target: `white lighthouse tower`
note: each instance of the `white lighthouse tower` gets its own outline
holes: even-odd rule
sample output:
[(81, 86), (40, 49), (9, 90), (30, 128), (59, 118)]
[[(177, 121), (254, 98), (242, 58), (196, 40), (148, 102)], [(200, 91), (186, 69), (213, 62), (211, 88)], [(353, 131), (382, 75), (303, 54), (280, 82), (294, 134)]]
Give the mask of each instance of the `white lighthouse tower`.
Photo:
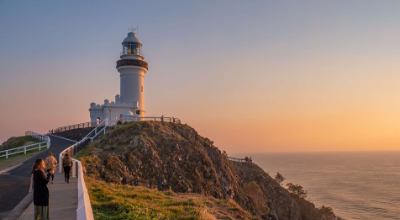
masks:
[(148, 63), (142, 60), (144, 59), (142, 52), (142, 44), (134, 32), (130, 32), (127, 36), (122, 43), (123, 46), (122, 55), (120, 56), (121, 60), (117, 61), (117, 68), (120, 74), (120, 100), (127, 103), (138, 102), (138, 106), (141, 112), (142, 118), (145, 114), (144, 84), (145, 75), (148, 69)]
[(110, 103), (108, 99), (105, 100), (103, 105), (96, 105), (96, 103), (92, 102), (89, 109), (90, 113), (91, 121), (94, 122), (98, 120), (113, 119), (121, 117), (123, 115), (135, 115), (138, 109), (140, 110), (140, 116), (144, 117), (146, 112), (145, 108), (144, 89), (144, 78), (148, 68), (148, 63), (144, 61), (144, 57), (142, 51), (142, 44), (133, 31), (128, 33), (128, 36), (123, 40), (122, 45), (121, 59), (117, 61), (117, 69), (120, 74), (120, 94), (115, 96), (115, 102)]

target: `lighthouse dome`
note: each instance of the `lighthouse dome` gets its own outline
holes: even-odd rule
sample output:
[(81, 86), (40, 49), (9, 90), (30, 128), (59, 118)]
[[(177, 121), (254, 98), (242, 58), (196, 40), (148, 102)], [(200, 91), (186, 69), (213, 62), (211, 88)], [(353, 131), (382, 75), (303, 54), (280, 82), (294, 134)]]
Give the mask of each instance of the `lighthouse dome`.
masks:
[(132, 116), (133, 114), (130, 110), (126, 110), (125, 112), (124, 110), (123, 116)]
[(142, 44), (138, 38), (137, 37), (136, 33), (133, 32), (129, 32), (127, 37), (126, 37), (122, 43), (123, 44), (127, 42), (135, 42), (140, 44), (141, 46)]

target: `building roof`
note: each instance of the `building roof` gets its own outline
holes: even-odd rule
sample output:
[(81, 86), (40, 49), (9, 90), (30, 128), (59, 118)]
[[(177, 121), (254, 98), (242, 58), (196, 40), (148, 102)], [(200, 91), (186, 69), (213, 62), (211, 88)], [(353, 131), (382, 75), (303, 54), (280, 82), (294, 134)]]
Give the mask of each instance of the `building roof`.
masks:
[(137, 37), (136, 33), (132, 32), (129, 32), (127, 37), (126, 37), (122, 43), (122, 44), (126, 42), (135, 42), (140, 44), (141, 46), (142, 44), (138, 38)]
[(125, 112), (124, 110), (123, 116), (132, 116), (133, 114), (130, 110), (126, 110)]

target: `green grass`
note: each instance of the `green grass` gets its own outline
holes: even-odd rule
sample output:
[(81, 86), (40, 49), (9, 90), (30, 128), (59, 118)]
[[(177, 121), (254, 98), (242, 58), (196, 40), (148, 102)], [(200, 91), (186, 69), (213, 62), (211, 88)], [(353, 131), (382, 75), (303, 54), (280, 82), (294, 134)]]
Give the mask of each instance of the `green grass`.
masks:
[(20, 147), (26, 145), (27, 141), (28, 142), (36, 143), (43, 142), (30, 136), (21, 136), (19, 137), (12, 137), (10, 138), (0, 146), (0, 151), (1, 151), (14, 148)]
[(93, 154), (92, 150), (92, 146), (93, 145), (89, 144), (88, 145), (84, 147), (81, 151), (74, 156), (74, 158), (79, 160), (79, 158), (90, 156), (94, 155)]
[[(75, 157), (80, 160), (86, 168), (85, 182), (87, 186), (95, 220), (120, 220), (137, 219), (141, 220), (160, 219), (194, 220), (209, 219), (258, 219), (253, 217), (247, 212), (242, 209), (234, 200), (225, 200), (208, 197), (193, 193), (176, 193), (171, 189), (164, 191), (160, 191), (156, 189), (151, 189), (141, 186), (135, 186), (112, 183), (105, 182), (94, 167), (94, 165), (99, 165), (103, 154), (119, 154), (117, 150), (126, 151), (121, 146), (117, 149), (111, 150), (114, 145), (129, 145), (134, 140), (132, 136), (141, 135), (160, 135), (157, 129), (152, 130), (154, 126), (148, 122), (130, 122), (132, 123), (123, 124), (112, 127), (110, 129), (102, 139), (98, 140), (82, 149)], [(127, 134), (124, 138), (119, 137), (120, 133)], [(182, 126), (171, 123), (170, 126)]]
[(89, 194), (95, 219), (100, 220), (106, 219), (113, 220), (140, 219), (138, 220), (163, 219), (192, 220), (209, 219), (235, 219), (238, 214), (246, 219), (254, 219), (244, 211), (232, 200), (220, 200), (210, 197), (205, 197), (197, 194), (177, 193), (170, 191), (159, 191), (156, 189), (150, 189), (143, 187), (138, 187), (109, 183), (89, 177), (85, 179)]
[[(8, 159), (5, 157), (1, 157), (0, 160), (0, 170), (16, 165), (34, 156), (39, 153), (39, 152), (47, 149), (47, 145), (46, 144), (42, 144), (42, 146), (41, 150), (37, 149), (29, 151), (27, 151), (27, 154), (23, 154), (25, 153), (23, 152), (16, 154), (10, 155), (9, 154)], [(4, 153), (1, 154), (4, 155)]]

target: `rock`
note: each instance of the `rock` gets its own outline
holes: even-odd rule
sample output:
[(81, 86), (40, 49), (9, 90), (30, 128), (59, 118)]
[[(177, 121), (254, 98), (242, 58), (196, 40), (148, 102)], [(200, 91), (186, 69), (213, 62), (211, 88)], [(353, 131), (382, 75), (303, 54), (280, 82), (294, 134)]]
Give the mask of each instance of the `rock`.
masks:
[[(292, 198), (278, 183), (254, 163), (233, 163), (229, 161), (226, 152), (222, 153), (219, 149), (213, 146), (213, 142), (198, 135), (194, 129), (188, 126), (169, 123), (141, 122), (130, 128), (129, 132), (119, 129), (115, 129), (106, 134), (95, 147), (104, 149), (104, 155), (96, 159), (96, 163), (102, 165), (95, 168), (101, 173), (100, 177), (107, 182), (125, 183), (136, 186), (141, 185), (146, 187), (164, 190), (171, 188), (174, 192), (187, 193), (196, 193), (217, 198), (232, 199), (242, 208), (251, 213), (259, 219), (300, 220), (302, 212), (301, 210), (312, 206)], [(252, 181), (256, 182), (262, 192), (258, 194), (263, 198), (259, 200), (252, 200), (246, 193), (245, 186)], [(321, 220), (318, 218), (310, 217), (306, 220)], [(268, 209), (263, 208), (268, 200)], [(263, 201), (263, 204), (258, 204), (254, 201)], [(126, 143), (121, 140), (133, 140)], [(318, 213), (314, 209), (313, 213)], [(85, 167), (89, 170), (90, 166)], [(133, 135), (138, 133), (142, 135)], [(116, 152), (124, 152), (119, 154)]]

